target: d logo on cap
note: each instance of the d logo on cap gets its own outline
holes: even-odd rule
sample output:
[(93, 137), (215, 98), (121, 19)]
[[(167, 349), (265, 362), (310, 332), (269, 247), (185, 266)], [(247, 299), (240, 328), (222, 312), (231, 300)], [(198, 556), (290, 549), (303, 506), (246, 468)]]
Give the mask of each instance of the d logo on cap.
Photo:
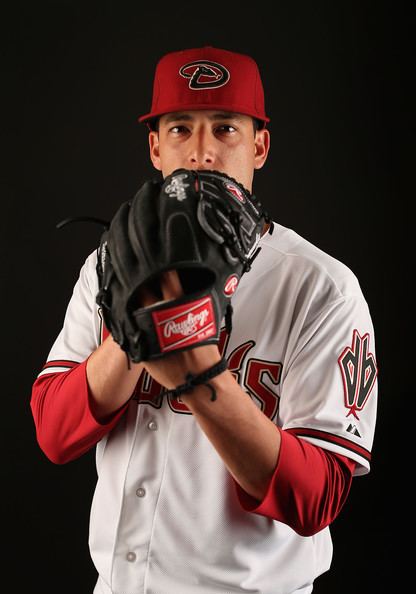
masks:
[(225, 85), (230, 80), (230, 73), (224, 66), (216, 62), (210, 61), (195, 61), (186, 64), (180, 68), (179, 73), (185, 78), (189, 78), (189, 88), (195, 90), (215, 88)]

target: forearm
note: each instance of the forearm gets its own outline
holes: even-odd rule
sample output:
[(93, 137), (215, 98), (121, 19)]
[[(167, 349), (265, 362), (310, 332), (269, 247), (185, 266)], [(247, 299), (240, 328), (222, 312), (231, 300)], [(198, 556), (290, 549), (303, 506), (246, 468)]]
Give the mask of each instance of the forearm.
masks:
[(302, 536), (312, 536), (333, 522), (342, 510), (349, 492), (356, 463), (351, 459), (343, 455), (324, 449), (296, 436), (290, 430), (286, 431), (278, 430), (281, 436), (279, 460), (265, 497), (261, 502), (251, 497), (237, 485), (237, 494), (243, 509), (285, 523)]
[(122, 407), (118, 413), (113, 415), (108, 423), (98, 421), (91, 410), (89, 390), (86, 375), (86, 360), (65, 372), (44, 374), (37, 378), (32, 387), (31, 406), (38, 442), (41, 448), (50, 460), (59, 464), (63, 464), (80, 456), (96, 444), (118, 421), (123, 411)]
[(90, 397), (90, 406), (95, 417), (103, 423), (123, 406), (132, 395), (143, 368), (142, 364), (128, 363), (126, 354), (114, 340), (110, 334), (96, 351), (88, 358), (86, 371)]
[(132, 364), (128, 368), (126, 356), (110, 336), (84, 362), (77, 364), (67, 372), (41, 375), (34, 383), (32, 390), (31, 407), (36, 427), (38, 442), (45, 454), (55, 463), (65, 463), (81, 455), (96, 444), (118, 421), (123, 409), (133, 392), (142, 369), (142, 365)]
[(209, 390), (203, 386), (198, 387), (191, 393), (181, 398), (188, 407), (224, 462), (229, 471), (239, 485), (254, 498), (261, 500), (266, 493), (278, 461), (280, 445), (280, 434), (276, 429), (276, 425), (262, 413), (247, 393), (242, 390), (229, 371), (226, 371), (209, 382), (216, 389), (217, 399), (211, 402)]
[(282, 431), (262, 413), (249, 396), (239, 386), (229, 371), (209, 381), (216, 388), (217, 400), (211, 402), (209, 390), (203, 385), (182, 398), (217, 451), (241, 490), (237, 487), (237, 494), (244, 509), (286, 523), (303, 536), (310, 536), (321, 530), (335, 519), (343, 507), (350, 488), (355, 463), (344, 456), (330, 452)]

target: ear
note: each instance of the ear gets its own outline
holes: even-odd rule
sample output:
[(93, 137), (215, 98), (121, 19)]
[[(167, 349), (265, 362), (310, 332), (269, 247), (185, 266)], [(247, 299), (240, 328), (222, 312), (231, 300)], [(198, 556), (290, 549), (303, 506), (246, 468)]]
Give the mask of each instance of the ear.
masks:
[(259, 169), (263, 166), (267, 158), (269, 152), (270, 146), (270, 132), (266, 129), (263, 129), (256, 131), (255, 142), (255, 151), (254, 168)]
[(159, 140), (159, 136), (158, 132), (154, 131), (149, 131), (149, 142), (150, 158), (154, 166), (157, 170), (161, 171), (160, 148)]

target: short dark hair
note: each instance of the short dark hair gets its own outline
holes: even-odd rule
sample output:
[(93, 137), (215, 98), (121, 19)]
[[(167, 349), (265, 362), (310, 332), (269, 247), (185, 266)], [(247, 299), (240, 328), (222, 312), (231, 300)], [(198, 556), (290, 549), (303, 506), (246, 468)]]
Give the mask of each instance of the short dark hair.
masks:
[(252, 118), (253, 122), (254, 133), (255, 133), (259, 130), (264, 128), (265, 126), (264, 122), (255, 118)]

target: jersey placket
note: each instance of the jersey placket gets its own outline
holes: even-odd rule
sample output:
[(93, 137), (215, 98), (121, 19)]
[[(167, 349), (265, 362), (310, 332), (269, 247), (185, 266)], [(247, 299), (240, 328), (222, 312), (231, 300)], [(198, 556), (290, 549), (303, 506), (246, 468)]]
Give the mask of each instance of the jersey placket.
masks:
[(169, 432), (172, 421), (172, 414), (165, 402), (161, 409), (157, 410), (150, 406), (139, 406), (137, 431), (130, 461), (127, 471), (124, 492), (124, 503), (120, 515), (118, 532), (114, 555), (112, 581), (114, 592), (126, 594), (130, 594), (132, 584), (136, 585), (134, 591), (144, 591), (145, 576), (154, 520), (158, 503), (168, 449)]

